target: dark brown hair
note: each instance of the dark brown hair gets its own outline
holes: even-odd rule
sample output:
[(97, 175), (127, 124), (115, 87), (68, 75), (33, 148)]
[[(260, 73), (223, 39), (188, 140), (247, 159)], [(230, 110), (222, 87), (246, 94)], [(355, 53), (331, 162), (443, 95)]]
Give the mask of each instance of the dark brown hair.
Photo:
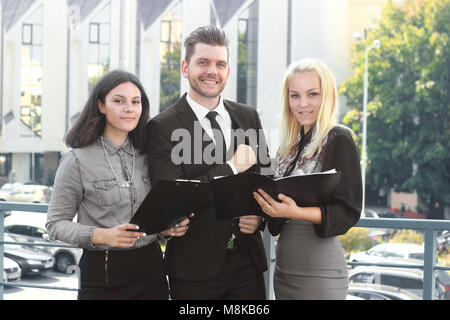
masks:
[(195, 30), (186, 38), (184, 42), (185, 49), (185, 60), (188, 64), (194, 52), (196, 43), (204, 43), (210, 45), (218, 46), (222, 46), (226, 47), (227, 51), (227, 58), (229, 55), (228, 40), (224, 31), (214, 26), (209, 25), (200, 27)]
[(97, 83), (93, 89), (80, 115), (71, 129), (66, 133), (65, 142), (68, 147), (76, 148), (80, 148), (91, 144), (103, 133), (106, 122), (106, 118), (104, 114), (99, 111), (98, 102), (105, 103), (105, 98), (112, 89), (123, 83), (130, 82), (137, 86), (140, 91), (141, 97), (142, 112), (137, 127), (128, 134), (132, 145), (142, 151), (145, 150), (145, 140), (146, 126), (149, 119), (150, 107), (148, 98), (138, 78), (134, 75), (128, 72), (120, 70), (114, 70), (103, 76)]

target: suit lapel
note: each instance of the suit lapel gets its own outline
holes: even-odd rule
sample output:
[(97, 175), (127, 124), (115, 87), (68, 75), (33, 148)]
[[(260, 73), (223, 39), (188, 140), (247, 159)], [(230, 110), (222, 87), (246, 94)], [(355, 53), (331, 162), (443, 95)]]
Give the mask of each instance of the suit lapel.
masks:
[(242, 120), (243, 119), (242, 115), (239, 111), (235, 104), (227, 100), (224, 100), (224, 105), (228, 112), (232, 121), (232, 129), (236, 129), (241, 128), (246, 129)]
[[(198, 159), (194, 159), (194, 153), (198, 156), (203, 155), (204, 150), (212, 141), (201, 125), (201, 124), (191, 107), (189, 105), (186, 99), (186, 92), (180, 99), (176, 105), (175, 108), (177, 112), (178, 119), (182, 125), (179, 127), (187, 129), (191, 137), (192, 157), (193, 157), (192, 162), (193, 160), (196, 164)], [(200, 150), (201, 150), (201, 154), (197, 154)]]
[[(224, 105), (228, 112), (230, 116), (232, 122), (232, 126), (231, 145), (227, 152), (227, 160), (231, 158), (236, 150), (239, 143), (242, 143), (241, 139), (237, 139), (239, 138), (235, 135), (240, 131), (235, 129), (243, 129), (244, 131), (248, 129), (244, 122), (245, 118), (242, 113), (236, 105), (228, 100), (224, 100)], [(246, 139), (245, 143), (248, 143)]]

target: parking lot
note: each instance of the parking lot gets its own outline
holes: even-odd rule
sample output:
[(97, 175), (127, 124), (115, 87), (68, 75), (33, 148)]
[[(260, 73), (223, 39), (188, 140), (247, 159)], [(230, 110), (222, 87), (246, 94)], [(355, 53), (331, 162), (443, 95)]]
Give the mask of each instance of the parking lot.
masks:
[[(41, 289), (39, 288), (17, 287), (10, 287), (4, 286), (4, 300), (76, 300), (77, 296), (77, 291)], [(73, 288), (77, 288), (78, 284), (78, 277), (74, 274), (65, 274), (51, 270), (38, 275), (23, 276), (22, 278), (10, 283), (21, 284), (19, 283), (38, 285)]]

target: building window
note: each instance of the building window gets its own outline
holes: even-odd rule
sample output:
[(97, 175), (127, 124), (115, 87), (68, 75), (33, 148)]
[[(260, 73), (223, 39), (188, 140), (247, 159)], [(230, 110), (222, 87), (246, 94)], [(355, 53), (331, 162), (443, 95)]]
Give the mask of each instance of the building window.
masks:
[(99, 36), (100, 24), (98, 23), (90, 23), (89, 28), (89, 43), (94, 44), (98, 44), (100, 43), (99, 38), (100, 38)]
[(245, 103), (255, 108), (257, 104), (257, 58), (258, 36), (258, 0), (256, 0), (239, 16), (238, 21), (238, 72), (237, 95), (237, 102)]
[(160, 75), (160, 111), (175, 103), (180, 98), (180, 72), (181, 50), (182, 21), (181, 18), (181, 2), (178, 2), (175, 6), (166, 13), (162, 18), (160, 24), (161, 33), (160, 38), (160, 64), (161, 68)]
[(20, 91), (20, 114), (21, 122), (31, 129), (36, 135), (41, 136), (42, 92), (42, 32), (43, 10), (41, 5), (23, 21), (22, 27), (21, 58)]
[[(8, 177), (9, 174), (11, 170), (12, 164), (12, 154), (10, 153), (0, 153), (0, 177)], [(0, 184), (3, 182), (5, 182), (4, 179), (2, 180), (0, 180)]]
[(93, 17), (89, 23), (89, 43), (88, 74), (89, 92), (91, 92), (96, 83), (102, 76), (108, 72), (110, 63), (110, 16), (111, 6), (109, 2)]

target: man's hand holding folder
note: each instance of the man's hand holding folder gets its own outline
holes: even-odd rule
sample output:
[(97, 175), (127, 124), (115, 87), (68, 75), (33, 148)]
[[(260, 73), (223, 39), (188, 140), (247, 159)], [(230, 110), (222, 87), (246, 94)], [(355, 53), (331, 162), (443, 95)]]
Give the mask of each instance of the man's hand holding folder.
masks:
[(158, 233), (171, 228), (185, 219), (199, 208), (213, 201), (217, 221), (245, 216), (256, 215), (262, 216), (266, 214), (261, 209), (252, 193), (260, 188), (276, 200), (279, 192), (293, 199), (300, 206), (316, 206), (328, 203), (333, 197), (340, 179), (340, 172), (329, 172), (287, 177), (274, 180), (267, 176), (246, 172), (235, 175), (218, 178), (210, 182), (204, 182), (188, 180), (159, 180), (153, 187), (130, 222), (139, 225), (142, 231), (148, 234)]

